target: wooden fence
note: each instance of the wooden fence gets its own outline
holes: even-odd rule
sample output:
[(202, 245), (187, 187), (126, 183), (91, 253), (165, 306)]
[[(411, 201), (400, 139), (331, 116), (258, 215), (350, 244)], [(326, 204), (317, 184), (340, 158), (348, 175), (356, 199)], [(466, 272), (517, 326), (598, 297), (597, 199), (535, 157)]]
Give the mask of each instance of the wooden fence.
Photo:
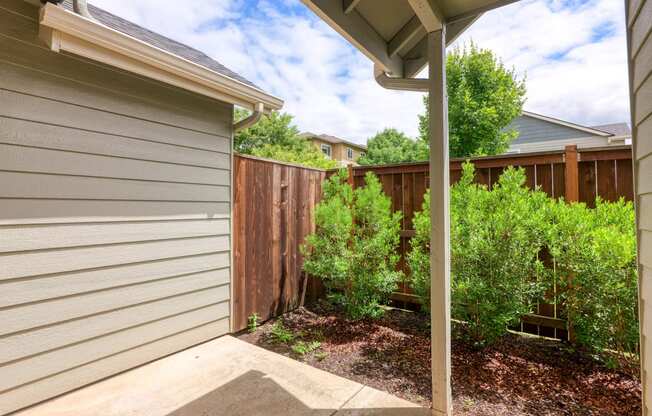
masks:
[(234, 157), (233, 249), (234, 253), (233, 276), (233, 330), (246, 329), (248, 317), (255, 312), (264, 320), (296, 308), (305, 296), (312, 297), (310, 291), (320, 291), (318, 285), (308, 284), (302, 269), (303, 260), (299, 248), (305, 237), (314, 230), (314, 208), (321, 196), (321, 184), (325, 176), (325, 171), (295, 166), (239, 155)]
[[(596, 196), (612, 202), (623, 196), (626, 200), (633, 200), (633, 184), (632, 155), (630, 146), (578, 150), (574, 145), (560, 151), (487, 157), (469, 159), (476, 167), (476, 182), (491, 186), (497, 181), (500, 175), (508, 166), (524, 167), (529, 187), (539, 186), (546, 193), (556, 198), (563, 197), (569, 201), (580, 201), (594, 207)], [(362, 186), (366, 172), (374, 172), (383, 185), (384, 192), (391, 198), (394, 211), (403, 211), (403, 219), (400, 248), (401, 259), (399, 265), (408, 277), (409, 270), (405, 262), (405, 256), (410, 247), (409, 240), (415, 234), (412, 223), (414, 212), (421, 210), (424, 195), (429, 184), (429, 163), (418, 163), (378, 166), (364, 166), (352, 168), (354, 186)], [(560, 305), (556, 305), (554, 292), (547, 297), (547, 302), (540, 302), (533, 314), (524, 317), (521, 329), (525, 332), (564, 339), (567, 335)], [(399, 291), (392, 297), (399, 302), (417, 303), (407, 281), (400, 284)], [(450, 165), (450, 180), (452, 185), (460, 179), (464, 159), (452, 159)]]
[[(234, 252), (233, 276), (233, 322), (235, 330), (245, 329), (250, 314), (256, 313), (264, 320), (293, 309), (305, 299), (313, 299), (322, 293), (323, 288), (318, 282), (306, 278), (301, 270), (303, 261), (299, 248), (308, 234), (314, 230), (314, 208), (321, 196), (321, 183), (331, 172), (301, 167), (245, 156), (234, 156), (233, 248)], [(615, 200), (622, 196), (628, 200), (633, 200), (631, 148), (627, 146), (599, 149), (577, 150), (571, 147), (564, 151), (479, 158), (471, 159), (476, 167), (476, 181), (491, 186), (507, 166), (519, 166), (525, 169), (530, 187), (536, 185), (553, 197), (563, 197), (567, 200), (579, 200), (593, 206), (597, 194), (607, 200)], [(354, 167), (352, 171), (354, 186), (363, 185), (363, 175), (371, 170), (378, 176), (387, 195), (391, 197), (394, 210), (401, 210), (404, 214), (401, 235), (401, 269), (408, 271), (403, 257), (409, 249), (409, 238), (415, 234), (412, 225), (413, 213), (420, 210), (429, 181), (429, 167), (427, 162), (397, 165)], [(560, 306), (555, 303), (553, 292), (545, 302), (538, 303), (537, 310), (524, 318), (521, 329), (526, 332), (560, 338), (566, 338), (566, 326)], [(407, 282), (403, 282), (394, 297), (397, 302), (416, 302)], [(452, 160), (450, 164), (451, 184), (460, 179), (462, 160)]]

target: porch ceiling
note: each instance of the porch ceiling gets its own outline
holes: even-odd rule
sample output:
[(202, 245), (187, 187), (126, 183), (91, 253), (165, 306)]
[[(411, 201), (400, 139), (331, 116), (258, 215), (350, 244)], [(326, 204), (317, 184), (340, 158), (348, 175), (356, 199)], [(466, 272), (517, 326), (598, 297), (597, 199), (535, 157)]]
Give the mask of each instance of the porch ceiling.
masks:
[(439, 29), (443, 23), (447, 25), (446, 38), (447, 45), (452, 42), (484, 12), (519, 0), (302, 0), (306, 5), (374, 62), (380, 65), (385, 71), (393, 76), (410, 78), (414, 76), (426, 66), (426, 32)]

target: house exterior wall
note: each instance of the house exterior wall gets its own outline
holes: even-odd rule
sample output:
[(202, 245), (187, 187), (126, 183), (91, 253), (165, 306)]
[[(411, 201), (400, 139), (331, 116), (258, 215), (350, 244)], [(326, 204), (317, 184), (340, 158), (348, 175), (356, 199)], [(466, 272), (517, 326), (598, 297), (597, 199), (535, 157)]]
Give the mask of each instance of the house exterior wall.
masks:
[(525, 115), (522, 115), (513, 120), (507, 128), (519, 131), (519, 136), (514, 142), (514, 144), (521, 144), (545, 141), (573, 139), (577, 139), (587, 137), (588, 133), (572, 128), (556, 124)]
[(38, 38), (38, 8), (21, 0), (0, 0), (0, 223), (0, 414), (4, 414), (229, 332), (230, 267), (230, 225), (232, 106), (70, 55), (52, 53)]
[(652, 352), (652, 76), (652, 39), (650, 35), (652, 28), (652, 0), (626, 0), (628, 46), (630, 75), (631, 106), (632, 118), (635, 183), (637, 215), (639, 276), (639, 306), (641, 337), (641, 362), (644, 405), (643, 414), (650, 414), (650, 407), (652, 403), (652, 392), (649, 385), (652, 371), (652, 360), (649, 356)]
[[(534, 142), (514, 142), (510, 145), (509, 152), (512, 153), (525, 153), (546, 151), (563, 150), (568, 145), (576, 145), (580, 148), (585, 148), (604, 147), (610, 145), (608, 138), (599, 136), (591, 136), (593, 137), (571, 138), (550, 140)], [(620, 145), (624, 144), (623, 142), (619, 142)]]
[[(363, 151), (359, 148), (349, 145), (345, 143), (332, 143), (321, 140), (317, 138), (312, 138), (308, 140), (310, 140), (317, 149), (321, 150), (321, 145), (324, 144), (330, 145), (332, 150), (331, 158), (340, 162), (343, 166), (347, 166), (349, 164), (357, 165), (356, 160), (361, 156)], [(347, 156), (347, 148), (351, 148), (353, 151), (353, 159), (349, 159)]]

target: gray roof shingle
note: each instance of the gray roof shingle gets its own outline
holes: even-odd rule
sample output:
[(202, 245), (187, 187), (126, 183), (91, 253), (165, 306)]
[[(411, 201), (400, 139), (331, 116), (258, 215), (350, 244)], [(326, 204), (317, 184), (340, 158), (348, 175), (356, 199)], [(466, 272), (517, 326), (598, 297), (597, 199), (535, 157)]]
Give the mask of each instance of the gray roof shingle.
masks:
[(628, 124), (623, 122), (624, 123), (616, 123), (594, 126), (591, 127), (591, 128), (613, 134), (615, 136), (626, 136), (631, 135), (631, 130)]
[[(261, 90), (258, 86), (226, 67), (204, 53), (200, 51), (169, 38), (135, 24), (90, 4), (88, 6), (89, 11), (94, 18), (101, 23), (113, 29), (128, 35), (161, 49), (200, 65), (218, 73), (234, 79), (254, 88)], [(66, 9), (73, 10), (72, 0), (66, 0), (62, 2)]]

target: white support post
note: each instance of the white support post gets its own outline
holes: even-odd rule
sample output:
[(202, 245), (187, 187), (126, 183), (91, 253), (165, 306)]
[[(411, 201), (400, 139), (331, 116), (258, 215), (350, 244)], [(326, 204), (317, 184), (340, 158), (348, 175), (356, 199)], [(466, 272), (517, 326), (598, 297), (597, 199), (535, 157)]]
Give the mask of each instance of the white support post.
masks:
[(449, 173), (448, 136), (448, 115), (446, 85), (446, 62), (445, 25), (442, 29), (428, 33), (428, 56), (430, 85), (429, 96), (430, 160), (431, 238), (431, 339), (432, 361), (432, 404), (434, 416), (450, 416), (452, 412), (452, 402), (450, 382), (451, 371), (450, 346), (450, 262)]

